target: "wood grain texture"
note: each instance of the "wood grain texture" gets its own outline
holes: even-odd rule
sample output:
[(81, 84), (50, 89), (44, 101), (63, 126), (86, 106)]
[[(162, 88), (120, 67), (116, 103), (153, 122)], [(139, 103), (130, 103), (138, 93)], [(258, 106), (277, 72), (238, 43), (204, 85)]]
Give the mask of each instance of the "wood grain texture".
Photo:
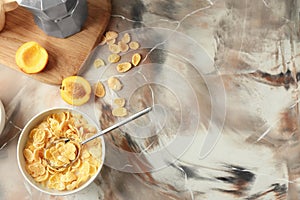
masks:
[(64, 39), (52, 37), (45, 34), (34, 22), (32, 14), (24, 8), (19, 7), (13, 11), (6, 13), (6, 23), (4, 28), (0, 35), (0, 63), (4, 65), (17, 70), (20, 71), (15, 62), (15, 54), (18, 48), (24, 43), (30, 41), (35, 41), (41, 44), (49, 53), (49, 60), (45, 69), (38, 74), (28, 75), (29, 76), (40, 81), (51, 84), (61, 84), (62, 78), (72, 75), (76, 75), (79, 70), (93, 48), (97, 45), (103, 34), (110, 19), (111, 13), (111, 0), (87, 0), (88, 4), (88, 17), (81, 32)]

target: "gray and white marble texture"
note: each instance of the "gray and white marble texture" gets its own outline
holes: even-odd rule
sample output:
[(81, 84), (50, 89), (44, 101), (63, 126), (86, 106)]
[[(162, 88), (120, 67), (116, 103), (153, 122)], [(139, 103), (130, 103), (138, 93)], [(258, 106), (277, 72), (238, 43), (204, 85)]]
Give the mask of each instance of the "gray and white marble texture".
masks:
[[(117, 119), (110, 115), (112, 99), (117, 96), (126, 97), (128, 110), (132, 113), (145, 106), (154, 105), (154, 113), (105, 136), (107, 147), (105, 165), (98, 178), (91, 186), (78, 194), (62, 197), (49, 196), (38, 192), (26, 183), (18, 169), (16, 159), (17, 136), (22, 128), (29, 119), (44, 109), (56, 106), (69, 106), (60, 98), (58, 86), (44, 84), (30, 78), (19, 72), (0, 66), (0, 98), (8, 114), (18, 105), (18, 113), (13, 122), (11, 132), (15, 137), (0, 152), (0, 199), (74, 199), (145, 200), (160, 199), (164, 200), (201, 199), (230, 199), (265, 200), (300, 199), (300, 160), (299, 99), (298, 82), (300, 78), (299, 67), (299, 14), (300, 2), (296, 0), (233, 0), (112, 0), (112, 16), (107, 30), (114, 30), (122, 34), (129, 32), (133, 38), (141, 43), (141, 48), (137, 51), (144, 55), (141, 65), (125, 75), (118, 75), (125, 85), (121, 93), (108, 92), (104, 99), (92, 98), (87, 106), (75, 108), (86, 112), (99, 121), (102, 129), (114, 123)], [(96, 70), (92, 65), (93, 60), (98, 57), (106, 58), (108, 54), (107, 47), (98, 45), (84, 64), (81, 74), (93, 83), (99, 80), (104, 81), (111, 75), (117, 75), (113, 65), (108, 65)], [(123, 57), (128, 59), (133, 52), (124, 53)]]

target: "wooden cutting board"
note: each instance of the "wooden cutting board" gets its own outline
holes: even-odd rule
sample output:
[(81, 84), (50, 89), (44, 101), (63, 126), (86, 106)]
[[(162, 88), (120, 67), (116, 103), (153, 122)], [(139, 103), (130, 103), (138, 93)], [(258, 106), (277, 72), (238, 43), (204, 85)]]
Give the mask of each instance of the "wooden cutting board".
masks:
[(0, 34), (0, 63), (4, 65), (17, 70), (20, 71), (15, 62), (15, 54), (18, 48), (24, 43), (30, 41), (35, 41), (39, 43), (48, 51), (49, 59), (47, 66), (43, 71), (37, 74), (28, 75), (40, 81), (51, 84), (61, 84), (62, 78), (72, 75), (76, 75), (79, 70), (91, 51), (99, 42), (103, 34), (110, 19), (111, 13), (111, 0), (87, 0), (88, 4), (88, 17), (81, 32), (64, 39), (52, 37), (45, 34), (34, 22), (32, 14), (24, 8), (20, 7), (10, 12), (6, 12), (6, 22), (5, 27)]

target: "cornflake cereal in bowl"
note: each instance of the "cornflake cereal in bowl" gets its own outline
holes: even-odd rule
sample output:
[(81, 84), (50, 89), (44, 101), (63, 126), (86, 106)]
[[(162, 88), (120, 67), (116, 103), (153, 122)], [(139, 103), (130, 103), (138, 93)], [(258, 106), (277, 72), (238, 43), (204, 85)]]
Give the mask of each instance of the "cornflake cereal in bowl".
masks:
[(96, 124), (90, 119), (82, 113), (71, 109), (63, 108), (54, 108), (40, 113), (30, 120), (24, 128), (19, 138), (17, 149), (17, 158), (20, 171), (28, 182), (35, 188), (45, 193), (53, 195), (66, 195), (75, 193), (87, 187), (98, 175), (103, 165), (105, 152), (104, 137), (99, 137), (81, 146), (79, 157), (76, 161), (67, 167), (55, 168), (49, 165), (49, 160), (54, 161), (62, 165), (68, 163), (76, 154), (73, 143), (68, 143), (64, 144), (58, 143), (50, 148), (46, 148), (51, 144), (61, 138), (69, 138), (73, 141), (79, 142), (88, 138), (97, 133)]

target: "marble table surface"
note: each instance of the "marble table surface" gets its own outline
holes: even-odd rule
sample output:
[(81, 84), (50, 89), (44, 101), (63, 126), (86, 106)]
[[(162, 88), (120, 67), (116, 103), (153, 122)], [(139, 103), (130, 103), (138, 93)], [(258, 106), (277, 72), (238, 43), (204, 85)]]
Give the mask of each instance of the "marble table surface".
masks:
[[(144, 56), (141, 65), (127, 74), (119, 77), (126, 86), (118, 95), (127, 98), (127, 107), (131, 113), (146, 105), (153, 105), (155, 109), (145, 125), (143, 120), (104, 136), (107, 147), (104, 167), (96, 180), (87, 188), (81, 192), (68, 196), (51, 196), (39, 192), (26, 183), (17, 166), (16, 153), (17, 138), (26, 122), (36, 114), (48, 108), (60, 106), (70, 107), (60, 97), (59, 86), (46, 84), (35, 80), (21, 72), (0, 65), (0, 97), (8, 117), (8, 130), (6, 135), (0, 135), (1, 148), (0, 153), (0, 199), (98, 199), (123, 200), (181, 199), (246, 199), (250, 200), (289, 199), (300, 199), (300, 160), (299, 97), (298, 82), (300, 78), (298, 70), (299, 56), (299, 14), (300, 2), (296, 0), (233, 0), (112, 0), (112, 14), (107, 30), (117, 31), (120, 35), (128, 33), (141, 44), (138, 51)], [(109, 64), (98, 69), (92, 66), (95, 58), (104, 58), (109, 54), (106, 46), (98, 45), (83, 66), (80, 74), (92, 83), (99, 80), (103, 81), (115, 73)], [(117, 94), (110, 92), (104, 99), (92, 98), (87, 105), (75, 108), (91, 115), (98, 120), (102, 129), (116, 121), (107, 114), (110, 109), (111, 99)], [(129, 52), (123, 54), (124, 58), (131, 56)]]

